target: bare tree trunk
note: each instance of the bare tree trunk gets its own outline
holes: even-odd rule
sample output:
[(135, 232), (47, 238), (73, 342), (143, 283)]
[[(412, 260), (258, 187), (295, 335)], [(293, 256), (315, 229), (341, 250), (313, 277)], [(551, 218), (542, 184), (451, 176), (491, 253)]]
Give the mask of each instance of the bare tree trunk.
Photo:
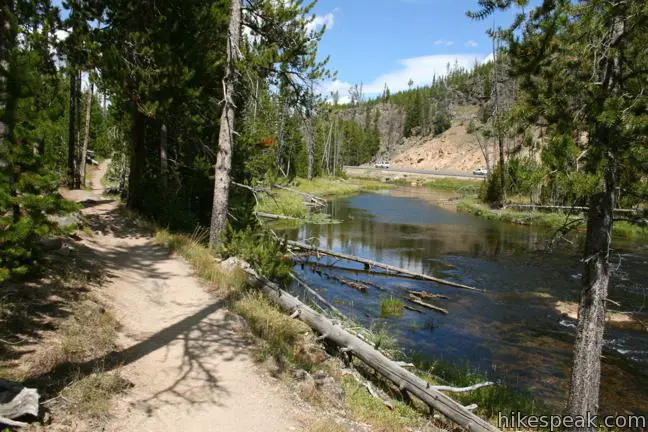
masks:
[(75, 178), (77, 158), (76, 157), (76, 147), (77, 149), (76, 140), (75, 124), (76, 112), (76, 90), (77, 86), (76, 83), (77, 75), (75, 71), (70, 71), (70, 83), (69, 106), (68, 138), (68, 162), (67, 166), (68, 178), (68, 187), (75, 189)]
[(162, 123), (160, 131), (160, 171), (163, 187), (166, 192), (168, 185), (168, 159), (167, 155), (168, 137), (167, 128), (166, 124)]
[(308, 156), (308, 170), (307, 177), (308, 181), (312, 181), (313, 177), (314, 165), (314, 124), (313, 126), (314, 121), (312, 117), (308, 117), (306, 126), (308, 138), (307, 148)]
[(234, 131), (235, 110), (234, 99), (236, 80), (236, 64), (239, 58), (239, 49), (242, 15), (242, 6), (240, 0), (232, 0), (230, 7), (230, 19), (227, 42), (227, 62), (225, 75), (223, 80), (224, 94), (224, 101), (220, 124), (218, 148), (215, 170), (215, 178), (214, 195), (210, 229), (210, 246), (214, 246), (219, 243), (227, 221), (227, 214), (229, 198), (230, 177)]
[(85, 186), (86, 162), (86, 155), (88, 147), (91, 118), (92, 97), (93, 93), (93, 85), (91, 82), (86, 102), (85, 127), (83, 145), (78, 159), (80, 176), (81, 186)]

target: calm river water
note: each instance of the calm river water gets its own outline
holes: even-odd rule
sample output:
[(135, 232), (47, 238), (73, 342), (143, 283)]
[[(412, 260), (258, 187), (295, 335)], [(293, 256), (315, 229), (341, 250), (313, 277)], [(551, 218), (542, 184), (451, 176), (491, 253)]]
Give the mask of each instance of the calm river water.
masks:
[[(550, 252), (547, 247), (552, 232), (541, 229), (494, 222), (444, 209), (438, 205), (439, 194), (414, 187), (364, 194), (334, 200), (328, 205), (332, 217), (343, 222), (329, 225), (308, 225), (284, 231), (290, 239), (319, 239), (320, 247), (336, 250), (486, 289), (486, 293), (475, 293), (429, 282), (369, 275), (348, 271), (325, 269), (326, 273), (380, 285), (385, 291), (372, 288), (366, 294), (344, 286), (309, 268), (296, 268), (307, 281), (331, 302), (366, 326), (385, 324), (404, 350), (414, 354), (468, 366), (521, 390), (527, 390), (547, 404), (560, 408), (564, 405), (568, 387), (575, 322), (559, 313), (555, 307), (557, 301), (577, 301), (581, 268), (579, 238), (573, 246), (564, 243)], [(607, 329), (600, 404), (606, 413), (648, 413), (648, 332)], [(648, 245), (615, 241), (613, 261), (620, 264), (611, 281), (610, 297), (621, 304), (624, 310), (648, 309)], [(432, 302), (449, 310), (448, 316), (430, 311), (420, 314), (406, 309), (400, 317), (380, 318), (380, 302), (385, 297), (407, 297), (408, 288), (445, 294), (451, 298)], [(338, 262), (346, 267), (363, 268), (358, 263)]]

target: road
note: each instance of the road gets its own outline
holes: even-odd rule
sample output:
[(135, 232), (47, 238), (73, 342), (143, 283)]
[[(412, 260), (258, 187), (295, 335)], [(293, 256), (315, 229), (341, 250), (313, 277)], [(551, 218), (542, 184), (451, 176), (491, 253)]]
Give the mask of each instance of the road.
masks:
[(420, 169), (394, 167), (389, 169), (375, 168), (371, 167), (349, 166), (344, 166), (345, 171), (361, 170), (366, 172), (368, 171), (383, 174), (396, 174), (400, 173), (420, 175), (444, 177), (457, 177), (475, 179), (483, 180), (486, 176), (476, 175), (470, 173), (455, 171), (422, 170)]

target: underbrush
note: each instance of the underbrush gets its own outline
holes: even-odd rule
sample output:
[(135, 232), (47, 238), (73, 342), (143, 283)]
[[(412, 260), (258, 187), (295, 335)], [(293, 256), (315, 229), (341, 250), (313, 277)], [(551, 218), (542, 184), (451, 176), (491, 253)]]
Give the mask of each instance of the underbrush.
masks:
[(456, 192), (462, 195), (477, 195), (482, 184), (482, 181), (465, 180), (450, 178), (440, 178), (423, 183), (425, 187), (437, 190)]

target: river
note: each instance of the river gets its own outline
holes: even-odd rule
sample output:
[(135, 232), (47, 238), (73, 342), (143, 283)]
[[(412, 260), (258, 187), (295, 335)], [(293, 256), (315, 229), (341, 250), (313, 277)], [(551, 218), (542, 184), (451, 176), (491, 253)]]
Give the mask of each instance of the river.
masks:
[[(549, 251), (548, 244), (553, 232), (543, 229), (490, 221), (469, 215), (459, 214), (440, 205), (447, 196), (420, 188), (401, 188), (335, 199), (329, 203), (329, 213), (341, 223), (326, 225), (307, 225), (282, 231), (289, 239), (317, 241), (320, 247), (336, 250), (485, 289), (487, 293), (477, 293), (427, 282), (328, 269), (316, 273), (309, 267), (295, 268), (306, 281), (342, 311), (366, 326), (384, 325), (398, 341), (400, 347), (410, 354), (466, 366), (521, 391), (528, 391), (535, 398), (558, 409), (564, 406), (567, 394), (576, 322), (556, 310), (557, 301), (577, 301), (580, 283), (582, 236), (572, 238), (573, 244), (563, 243)], [(605, 413), (648, 413), (648, 331), (607, 328), (602, 372), (601, 407)], [(612, 259), (615, 268), (610, 287), (610, 297), (621, 304), (623, 310), (639, 310), (648, 305), (648, 248), (646, 244), (614, 241)], [(410, 289), (423, 290), (447, 295), (451, 299), (432, 302), (449, 310), (447, 316), (429, 311), (422, 314), (407, 310), (399, 317), (381, 318), (380, 303), (383, 298), (406, 298)], [(369, 281), (383, 288), (360, 292), (329, 279), (326, 274)], [(360, 269), (360, 264), (344, 262), (339, 264)]]

